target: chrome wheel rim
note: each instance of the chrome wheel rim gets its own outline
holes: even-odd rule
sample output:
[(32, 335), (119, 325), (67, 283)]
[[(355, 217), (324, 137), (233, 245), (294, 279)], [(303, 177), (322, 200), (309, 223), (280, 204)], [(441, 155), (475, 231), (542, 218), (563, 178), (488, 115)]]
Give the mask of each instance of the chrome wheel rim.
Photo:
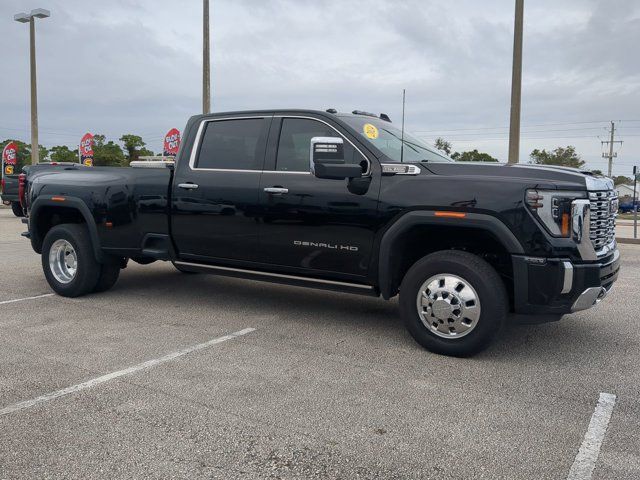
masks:
[(71, 243), (63, 239), (58, 239), (51, 246), (49, 254), (49, 267), (51, 272), (56, 280), (61, 283), (66, 284), (70, 283), (75, 277), (77, 270), (77, 255), (75, 250)]
[(451, 274), (443, 273), (428, 278), (422, 285), (418, 291), (417, 300), (417, 309), (421, 320), (425, 327), (434, 334), (442, 338), (455, 339), (466, 336), (477, 326), (481, 311), (481, 307), (479, 297), (476, 291), (470, 283), (461, 277)]

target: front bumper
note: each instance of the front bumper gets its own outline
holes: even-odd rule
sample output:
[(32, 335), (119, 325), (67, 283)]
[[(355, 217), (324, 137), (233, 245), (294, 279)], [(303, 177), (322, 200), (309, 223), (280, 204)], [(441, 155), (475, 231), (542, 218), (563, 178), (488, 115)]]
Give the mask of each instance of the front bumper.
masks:
[(590, 308), (603, 299), (611, 289), (618, 276), (620, 267), (620, 252), (615, 245), (606, 255), (596, 262), (582, 263), (573, 263), (566, 259), (533, 257), (517, 255), (512, 256), (514, 279), (514, 291), (513, 304), (515, 313), (533, 315), (560, 315)]

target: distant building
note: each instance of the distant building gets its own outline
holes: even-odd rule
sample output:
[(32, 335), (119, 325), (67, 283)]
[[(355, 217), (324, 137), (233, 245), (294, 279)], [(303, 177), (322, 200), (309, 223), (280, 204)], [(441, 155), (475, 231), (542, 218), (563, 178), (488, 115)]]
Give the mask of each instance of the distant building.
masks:
[[(629, 197), (629, 198), (633, 197), (634, 192), (634, 188), (633, 185), (617, 185), (615, 188), (620, 198), (625, 197)], [(636, 189), (636, 200), (638, 197), (639, 193)]]

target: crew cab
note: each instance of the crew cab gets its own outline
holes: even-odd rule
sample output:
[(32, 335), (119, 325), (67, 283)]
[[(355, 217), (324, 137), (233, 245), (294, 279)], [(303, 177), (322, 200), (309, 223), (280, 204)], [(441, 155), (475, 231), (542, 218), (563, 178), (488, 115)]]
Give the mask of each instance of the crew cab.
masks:
[(614, 234), (617, 199), (611, 180), (581, 170), (527, 165), (456, 163), (417, 138), (395, 127), (386, 115), (379, 116), (363, 112), (341, 113), (330, 111), (297, 110), (243, 111), (194, 116), (188, 121), (175, 162), (133, 162), (133, 168), (94, 167), (32, 172), (27, 176), (27, 234), (35, 251), (41, 255), (44, 274), (54, 292), (72, 297), (110, 289), (129, 260), (144, 264), (158, 260), (171, 262), (180, 272), (203, 272), (390, 298), (399, 294), (399, 310), (411, 335), (424, 347), (438, 353), (461, 356), (474, 354), (487, 346), (506, 321), (550, 322), (566, 314), (592, 307), (606, 296), (618, 276), (620, 260)]

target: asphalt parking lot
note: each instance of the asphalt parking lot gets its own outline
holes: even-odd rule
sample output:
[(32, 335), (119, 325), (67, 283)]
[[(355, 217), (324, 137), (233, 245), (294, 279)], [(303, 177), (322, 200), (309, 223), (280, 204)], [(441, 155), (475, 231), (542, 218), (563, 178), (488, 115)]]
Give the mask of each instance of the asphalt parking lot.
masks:
[[(640, 296), (640, 245), (622, 245), (623, 268), (619, 282), (603, 304), (550, 325), (507, 327), (492, 348), (469, 360), (432, 355), (417, 345), (400, 324), (397, 302), (204, 275), (184, 275), (163, 262), (145, 266), (130, 264), (111, 291), (72, 300), (51, 295), (41, 271), (40, 259), (19, 235), (24, 226), (5, 207), (0, 210), (0, 413), (0, 478), (318, 478), (567, 479), (602, 392), (617, 396), (591, 478), (598, 479), (640, 479)], [(42, 396), (62, 389), (65, 394), (55, 398)]]

